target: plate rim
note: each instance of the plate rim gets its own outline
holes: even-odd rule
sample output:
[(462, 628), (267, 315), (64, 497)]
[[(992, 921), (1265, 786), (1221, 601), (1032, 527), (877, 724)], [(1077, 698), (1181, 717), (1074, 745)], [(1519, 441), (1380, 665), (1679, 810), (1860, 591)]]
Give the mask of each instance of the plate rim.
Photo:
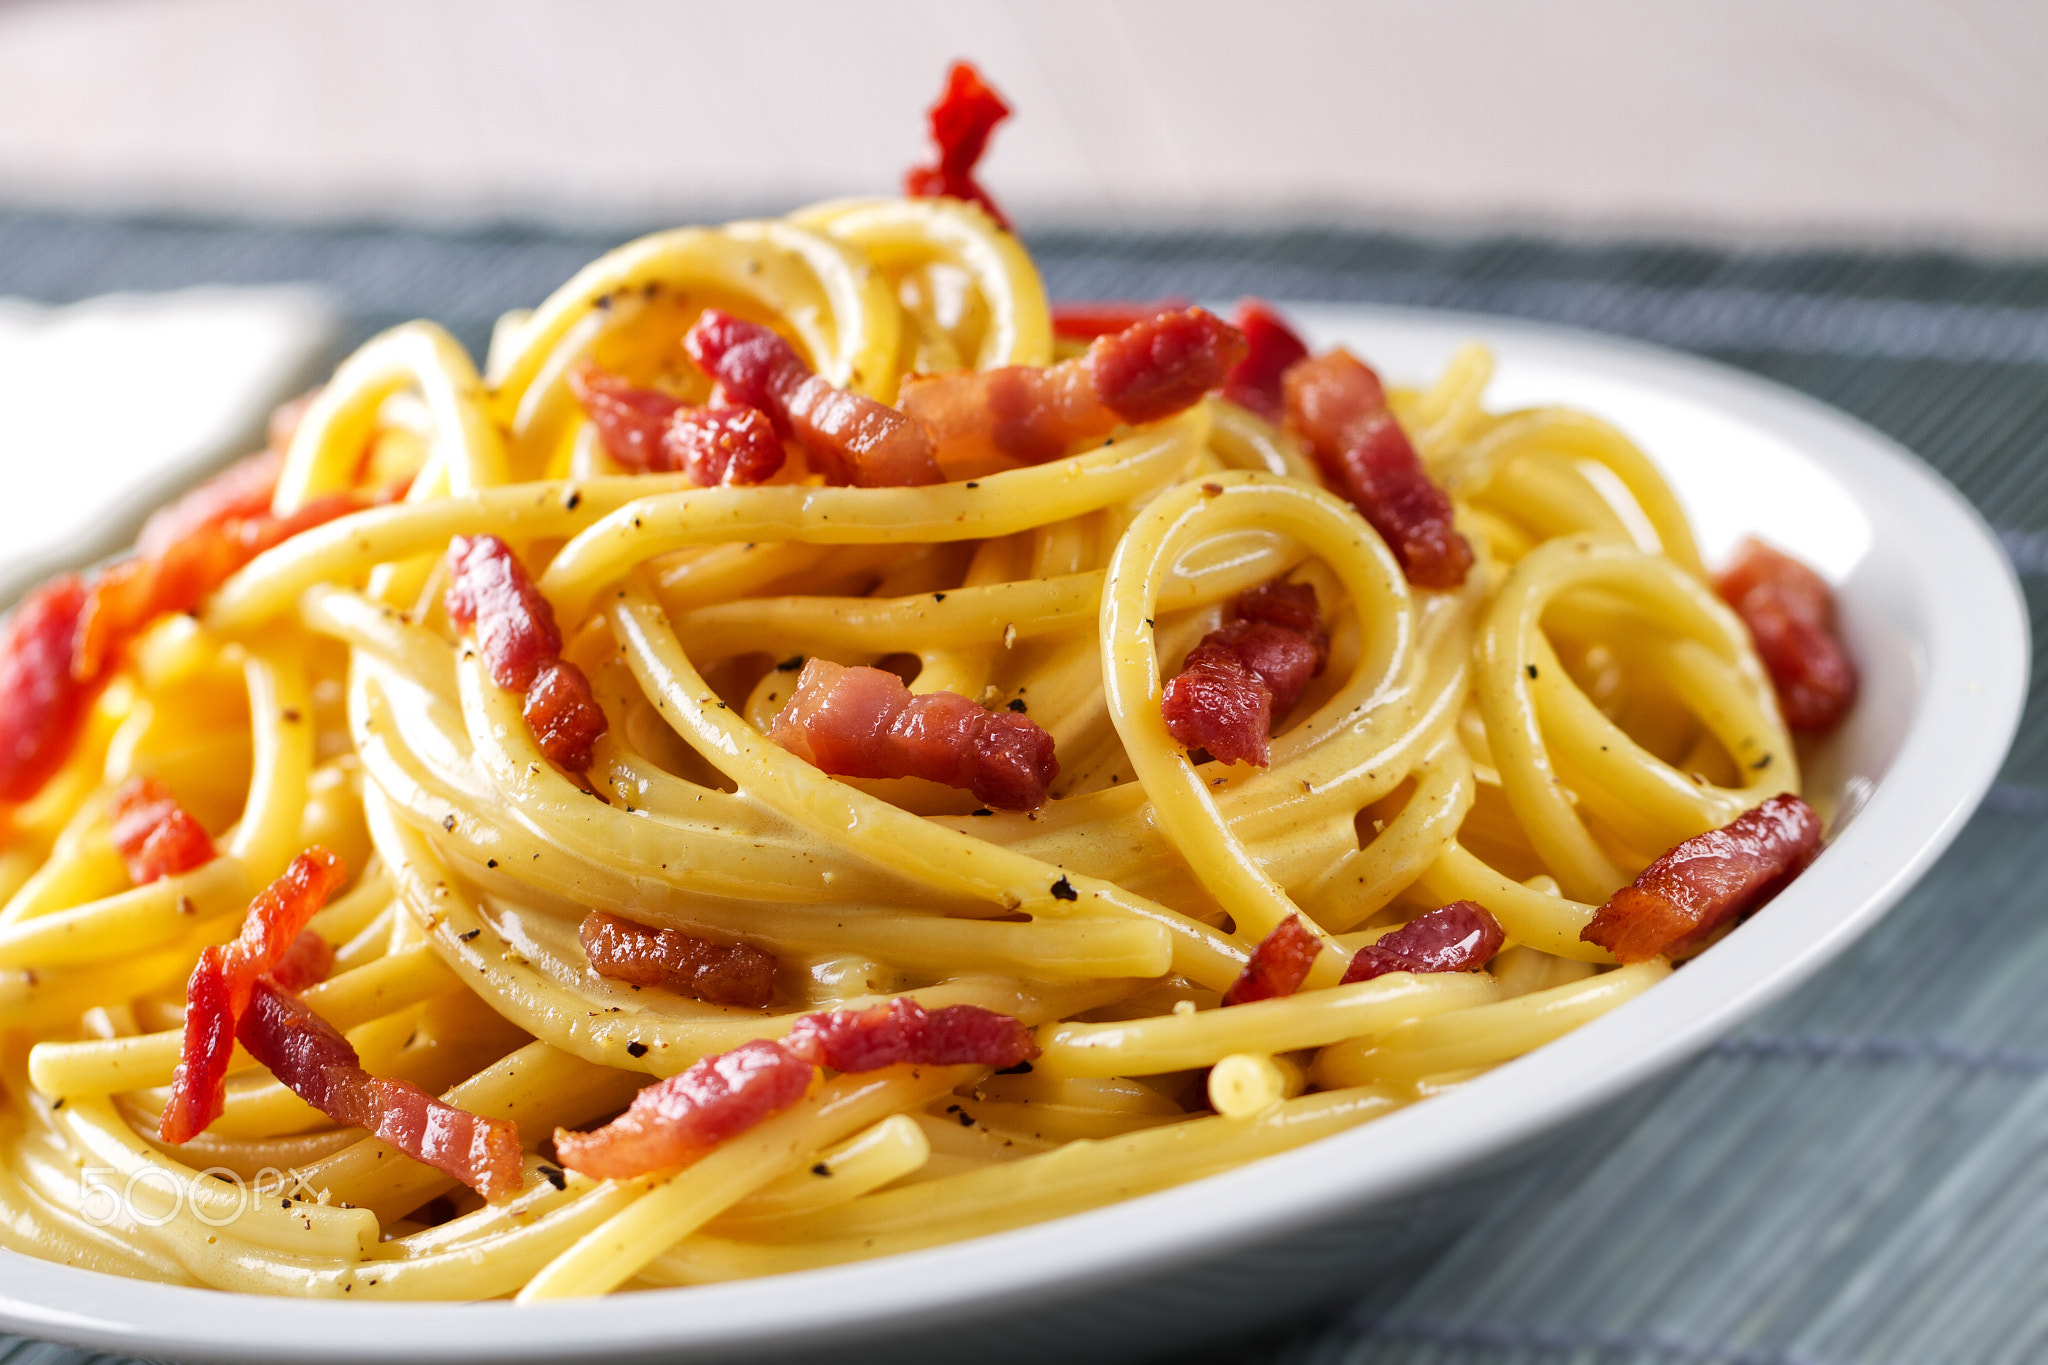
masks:
[[(0, 1329), (99, 1349), (192, 1360), (271, 1361), (285, 1340), (298, 1360), (539, 1361), (563, 1356), (624, 1359), (659, 1350), (786, 1349), (941, 1324), (1153, 1275), (1344, 1217), (1434, 1182), (1571, 1121), (1695, 1055), (1732, 1027), (1811, 977), (1886, 913), (1948, 847), (1987, 792), (2015, 735), (2027, 694), (2031, 641), (2020, 581), (1983, 518), (1940, 474), (1893, 439), (1807, 393), (1699, 356), (1561, 324), (1442, 309), (1280, 300), (1276, 305), (1318, 333), (1381, 325), (1538, 350), (1710, 404), (1791, 441), (1839, 479), (1878, 526), (1908, 501), (1941, 553), (1905, 542), (1922, 594), (1954, 609), (1924, 614), (1922, 691), (1895, 756), (1864, 807), (1812, 871), (1708, 955), (1611, 1013), (1459, 1090), (1246, 1166), (1076, 1215), (877, 1260), (734, 1283), (547, 1304), (352, 1303), (268, 1297), (129, 1281), (0, 1250)], [(1847, 890), (1849, 911), (1830, 911), (1818, 901)], [(1374, 1147), (1412, 1155), (1373, 1166)], [(1630, 1035), (1648, 1032), (1654, 1045), (1631, 1052)], [(1775, 952), (1787, 955), (1766, 971), (1750, 964)], [(1896, 547), (1879, 529), (1872, 547)]]

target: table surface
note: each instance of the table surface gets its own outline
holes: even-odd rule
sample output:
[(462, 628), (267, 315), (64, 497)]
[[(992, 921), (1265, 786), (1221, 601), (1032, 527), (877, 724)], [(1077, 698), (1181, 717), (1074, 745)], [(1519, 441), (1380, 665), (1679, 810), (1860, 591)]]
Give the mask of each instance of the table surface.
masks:
[[(1952, 851), (1883, 925), (1819, 980), (1698, 1061), (1630, 1135), (1596, 1158), (1564, 1157), (1530, 1176), (1440, 1259), (1368, 1285), (1321, 1313), (1203, 1353), (1200, 1360), (1488, 1365), (1572, 1361), (1789, 1365), (2039, 1360), (2048, 1349), (2048, 1001), (2048, 695), (2038, 661), (2021, 734), (1996, 788)], [(1659, 246), (1595, 247), (1498, 237), (1451, 241), (1323, 230), (1245, 234), (1059, 234), (1032, 241), (1056, 296), (1262, 295), (1460, 308), (1569, 322), (1698, 352), (1797, 387), (1860, 417), (1921, 454), (1988, 515), (2021, 572), (2037, 636), (2048, 598), (2048, 262), (1983, 262), (1936, 254), (1736, 253)], [(433, 315), (478, 349), (497, 311), (534, 302), (612, 239), (514, 230), (465, 233), (293, 229), (0, 214), (0, 294), (63, 302), (117, 289), (313, 281), (337, 300), (347, 345), (404, 316)], [(86, 1355), (0, 1337), (0, 1365), (73, 1365)]]

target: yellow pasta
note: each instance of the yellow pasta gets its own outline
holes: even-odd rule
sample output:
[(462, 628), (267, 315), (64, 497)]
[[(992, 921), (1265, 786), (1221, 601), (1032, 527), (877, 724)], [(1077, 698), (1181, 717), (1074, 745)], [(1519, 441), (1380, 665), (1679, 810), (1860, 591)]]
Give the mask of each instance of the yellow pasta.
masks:
[[(243, 1292), (346, 1298), (539, 1299), (775, 1273), (957, 1240), (1192, 1180), (1361, 1124), (1516, 1058), (1656, 984), (1666, 961), (1621, 966), (1580, 931), (1652, 858), (1799, 783), (1796, 755), (1747, 631), (1709, 587), (1683, 511), (1647, 456), (1593, 415), (1484, 407), (1492, 357), (1468, 346), (1433, 385), (1389, 398), (1477, 556), (1461, 587), (1421, 588), (1295, 436), (1216, 394), (1034, 463), (916, 487), (842, 487), (797, 469), (757, 486), (712, 486), (619, 465), (576, 397), (587, 360), (698, 403), (711, 388), (678, 343), (707, 307), (768, 323), (831, 385), (890, 404), (916, 372), (1053, 363), (1054, 315), (1024, 247), (977, 208), (954, 200), (837, 201), (776, 220), (667, 231), (614, 250), (497, 332), (481, 368), (439, 327), (412, 323), (369, 341), (308, 405), (281, 458), (275, 515), (409, 480), (406, 494), (300, 532), (252, 558), (202, 604), (135, 637), (43, 790), (9, 809), (0, 888), (0, 1246), (115, 1274)], [(312, 921), (336, 963), (301, 999), (352, 1042), (370, 1072), (416, 1082), (475, 1114), (520, 1125), (525, 1184), (498, 1204), (323, 1113), (236, 1049), (223, 1117), (191, 1144), (156, 1139), (182, 1049), (182, 991), (202, 950), (236, 935), (250, 897), (314, 842), (344, 853), (350, 886)], [(900, 999), (1006, 1013), (1037, 1031), (1031, 1066), (922, 1065), (824, 1077), (806, 1096), (672, 1168), (601, 1181), (554, 1163), (553, 1130), (601, 1126), (646, 1086), (827, 1011)], [(1039, 810), (995, 810), (936, 782), (832, 777), (768, 737), (808, 658), (894, 669), (918, 695), (947, 691), (1028, 716), (1054, 743), (1060, 770)], [(1314, 587), (1330, 640), (1329, 666), (1273, 729), (1269, 767), (1221, 762), (1176, 741), (1161, 707), (1165, 682), (1246, 591), (1281, 577)], [(509, 543), (539, 586), (607, 724), (586, 773), (561, 769), (443, 603), (451, 538), (487, 534)], [(758, 1010), (599, 975), (579, 936), (591, 911), (773, 956), (773, 999)], [(1341, 985), (1347, 962), (1395, 927), (1458, 899), (1490, 910), (1509, 945), (1485, 970), (1389, 974)], [(161, 778), (211, 831), (217, 859), (138, 887), (115, 844), (110, 794), (137, 774)], [(1224, 1006), (1262, 940), (1293, 921), (1313, 940), (1313, 964), (1292, 994)]]

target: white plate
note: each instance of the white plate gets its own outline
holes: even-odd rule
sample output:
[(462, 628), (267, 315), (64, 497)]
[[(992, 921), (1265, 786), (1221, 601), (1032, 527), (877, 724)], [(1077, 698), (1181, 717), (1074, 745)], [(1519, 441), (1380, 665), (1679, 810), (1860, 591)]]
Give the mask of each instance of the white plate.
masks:
[(1892, 442), (1823, 405), (1753, 377), (1660, 350), (1540, 325), (1419, 310), (1290, 307), (1322, 344), (1342, 340), (1398, 381), (1426, 380), (1464, 340), (1492, 344), (1500, 361), (1490, 406), (1553, 402), (1585, 407), (1627, 430), (1672, 478), (1714, 558), (1752, 530), (1817, 563), (1836, 584), (1866, 692), (1813, 781), (1851, 797), (1823, 856), (1763, 913), (1669, 980), (1600, 1020), (1455, 1092), (1255, 1165), (1090, 1213), (910, 1256), (737, 1284), (536, 1306), (311, 1303), (130, 1283), (0, 1252), (0, 1325), (22, 1333), (161, 1358), (271, 1362), (757, 1359), (818, 1352), (834, 1358), (1073, 1358), (1160, 1349), (1276, 1315), (1398, 1256), (1416, 1257), (1457, 1229), (1486, 1194), (1576, 1120), (1580, 1129), (1822, 967), (1890, 907), (1953, 838), (1992, 780), (2017, 724), (2027, 681), (2028, 629), (2017, 582), (1986, 526), (1952, 489)]

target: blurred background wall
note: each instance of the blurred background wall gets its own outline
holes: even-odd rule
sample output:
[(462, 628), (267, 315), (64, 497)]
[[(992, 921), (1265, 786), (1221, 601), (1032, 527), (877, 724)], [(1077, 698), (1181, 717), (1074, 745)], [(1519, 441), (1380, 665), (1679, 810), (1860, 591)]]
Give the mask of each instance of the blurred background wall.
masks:
[(1021, 112), (997, 137), (986, 178), (1026, 226), (1255, 225), (1281, 221), (1668, 236), (1720, 242), (1944, 245), (2003, 252), (2048, 246), (2048, 4), (2010, 0), (1373, 0), (1129, 0), (878, 0), (874, 3), (572, 0), (0, 0), (0, 207), (470, 224), (508, 220), (602, 228), (779, 208), (820, 195), (888, 189), (923, 146), (922, 117), (949, 58), (971, 55)]

